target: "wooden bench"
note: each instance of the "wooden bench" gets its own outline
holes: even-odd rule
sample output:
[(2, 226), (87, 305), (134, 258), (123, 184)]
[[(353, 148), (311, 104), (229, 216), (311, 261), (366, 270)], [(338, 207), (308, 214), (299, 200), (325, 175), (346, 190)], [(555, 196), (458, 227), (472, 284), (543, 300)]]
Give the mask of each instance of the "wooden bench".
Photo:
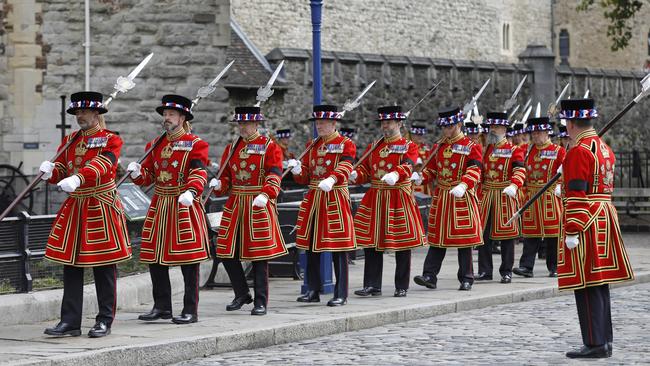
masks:
[(634, 217), (642, 215), (650, 215), (650, 188), (615, 188), (615, 189), (612, 195), (612, 201), (619, 213)]

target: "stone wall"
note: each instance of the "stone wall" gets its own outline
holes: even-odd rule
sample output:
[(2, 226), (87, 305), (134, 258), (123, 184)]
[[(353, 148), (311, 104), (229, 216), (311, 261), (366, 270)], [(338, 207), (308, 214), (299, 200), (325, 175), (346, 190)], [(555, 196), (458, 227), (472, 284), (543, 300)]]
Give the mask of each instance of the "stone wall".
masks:
[(627, 48), (615, 52), (610, 49), (612, 42), (607, 36), (607, 28), (609, 21), (603, 15), (604, 10), (596, 3), (589, 11), (582, 13), (577, 13), (575, 9), (581, 0), (554, 0), (554, 49), (559, 63), (559, 35), (561, 30), (565, 29), (569, 32), (570, 48), (569, 65), (576, 67), (609, 68), (643, 70), (643, 66), (650, 58), (649, 42), (650, 32), (650, 2), (642, 0), (643, 6), (630, 23), (633, 36)]
[[(582, 97), (587, 87), (595, 99), (601, 116), (596, 127), (602, 126), (639, 93), (643, 73), (627, 71), (558, 67), (547, 76), (553, 80), (550, 84), (556, 86), (550, 92), (551, 97), (535, 95), (535, 84), (548, 81), (535, 79), (540, 76), (526, 63), (499, 63), (370, 54), (362, 54), (339, 52), (323, 52), (323, 103), (342, 105), (347, 99), (352, 98), (372, 80), (378, 80), (376, 84), (366, 96), (358, 109), (346, 115), (350, 125), (358, 128), (360, 147), (381, 136), (375, 118), (377, 106), (397, 103), (408, 109), (420, 99), (436, 79), (443, 81), (436, 95), (428, 99), (412, 113), (410, 123), (426, 124), (434, 134), (429, 139), (434, 140), (437, 130), (434, 123), (438, 108), (452, 104), (463, 106), (488, 78), (492, 80), (479, 102), (479, 112), (484, 115), (486, 111), (500, 110), (525, 74), (528, 78), (518, 98), (518, 102), (523, 105), (531, 96), (535, 105), (541, 98), (542, 112), (546, 112), (549, 102), (558, 95), (566, 83), (571, 81), (570, 95), (574, 98)], [(304, 143), (310, 134), (310, 124), (303, 121), (309, 116), (312, 101), (311, 60), (308, 50), (294, 49), (276, 49), (267, 56), (272, 63), (286, 59), (286, 77), (291, 86), (285, 94), (282, 109), (271, 111), (269, 125), (273, 127), (283, 125), (292, 127), (297, 133), (293, 148), (296, 152), (301, 151)], [(645, 142), (650, 136), (650, 127), (644, 122), (650, 119), (650, 100), (646, 100), (628, 113), (606, 136), (614, 149), (645, 148)]]
[[(154, 57), (136, 80), (136, 87), (114, 101), (106, 117), (109, 128), (120, 132), (125, 142), (123, 157), (133, 160), (143, 153), (145, 142), (158, 134), (160, 117), (154, 111), (163, 94), (176, 93), (193, 97), (199, 87), (210, 81), (226, 63), (226, 47), (231, 43), (229, 0), (163, 0), (91, 0), (90, 87), (107, 95), (113, 91), (113, 84), (118, 76), (125, 76), (150, 52), (155, 52)], [(9, 151), (14, 165), (24, 160), (26, 174), (34, 172), (40, 162), (53, 154), (60, 140), (60, 131), (54, 127), (60, 123), (61, 97), (84, 89), (84, 3), (64, 0), (5, 0), (6, 21), (11, 27), (7, 48), (10, 69), (8, 73), (9, 95), (9, 116), (3, 119), (2, 151)], [(207, 139), (219, 139), (223, 132), (223, 124), (216, 124), (229, 109), (227, 91), (221, 88), (197, 107), (195, 130)], [(25, 150), (22, 143), (35, 143), (36, 150)], [(66, 119), (73, 129), (77, 127), (73, 116), (68, 115)], [(0, 82), (0, 101), (5, 87)]]
[[(551, 0), (545, 0), (375, 0), (325, 0), (323, 7), (322, 45), (325, 50), (357, 52), (504, 62), (516, 62), (518, 54), (524, 50), (529, 43), (537, 43), (551, 47)], [(309, 0), (231, 0), (232, 15), (261, 50), (266, 53), (278, 47), (311, 48), (311, 23)], [(508, 51), (501, 50), (502, 26), (505, 22), (510, 24), (511, 47)]]

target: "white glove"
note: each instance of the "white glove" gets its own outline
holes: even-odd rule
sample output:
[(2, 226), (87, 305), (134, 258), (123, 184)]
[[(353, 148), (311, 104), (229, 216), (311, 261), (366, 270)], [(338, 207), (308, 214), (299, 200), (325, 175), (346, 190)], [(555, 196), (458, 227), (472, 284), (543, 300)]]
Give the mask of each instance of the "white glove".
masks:
[(141, 177), (141, 164), (140, 164), (136, 162), (131, 162), (127, 167), (127, 172), (129, 172), (132, 179), (133, 178), (134, 179), (139, 177), (140, 175)]
[(333, 187), (336, 182), (335, 182), (334, 178), (330, 177), (323, 179), (318, 185), (321, 190), (325, 192), (327, 192), (331, 191)]
[(385, 174), (380, 180), (391, 186), (394, 186), (397, 182), (399, 178), (399, 174), (396, 172), (392, 172)]
[(209, 183), (209, 188), (215, 189), (216, 190), (220, 190), (222, 186), (222, 183), (220, 179), (212, 178)]
[(81, 182), (79, 177), (75, 175), (66, 178), (60, 181), (57, 185), (59, 187), (64, 191), (68, 193), (72, 193), (73, 192), (80, 186)]
[(517, 194), (518, 187), (514, 184), (510, 184), (509, 186), (505, 188), (502, 192), (512, 198), (516, 198)]
[(466, 192), (467, 188), (466, 184), (462, 183), (461, 183), (457, 185), (449, 192), (449, 193), (456, 197), (456, 198), (460, 198), (464, 196)]
[(350, 182), (354, 183), (357, 180), (358, 176), (358, 172), (356, 170), (352, 170), (349, 176), (349, 178)]
[(267, 205), (268, 201), (268, 200), (267, 196), (263, 194), (260, 194), (256, 196), (253, 201), (252, 204), (254, 207), (264, 207)]
[(423, 164), (423, 161), (421, 157), (418, 157), (416, 161), (416, 165), (420, 165)]
[(300, 161), (295, 159), (289, 159), (286, 167), (291, 168), (291, 173), (295, 175), (297, 175), (301, 174), (302, 170)]
[(557, 174), (558, 173), (562, 174), (563, 170), (563, 169), (562, 165), (560, 165), (557, 170)]
[(42, 172), (43, 173), (42, 180), (47, 180), (51, 178), (53, 173), (52, 173), (55, 167), (55, 164), (49, 161), (43, 161), (40, 166), (39, 168), (40, 172)]
[(567, 235), (565, 239), (565, 243), (568, 249), (573, 249), (577, 247), (579, 243), (578, 235)]
[(178, 203), (183, 206), (187, 207), (192, 205), (194, 198), (194, 194), (190, 191), (186, 191), (180, 195), (178, 199)]
[(562, 195), (561, 187), (560, 184), (557, 184), (554, 190), (554, 194), (558, 197), (561, 197)]
[(418, 186), (422, 184), (423, 178), (421, 174), (417, 172), (413, 172), (410, 178), (410, 180), (416, 184)]

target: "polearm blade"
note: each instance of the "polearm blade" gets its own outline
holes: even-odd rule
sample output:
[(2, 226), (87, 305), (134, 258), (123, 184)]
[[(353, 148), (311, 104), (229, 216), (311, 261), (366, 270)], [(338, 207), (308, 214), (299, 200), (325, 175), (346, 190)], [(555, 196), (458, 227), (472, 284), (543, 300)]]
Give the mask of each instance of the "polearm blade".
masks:
[(274, 91), (272, 87), (280, 72), (284, 64), (284, 59), (277, 67), (269, 80), (265, 86), (259, 88), (257, 94), (256, 99), (258, 102), (254, 105), (258, 108), (261, 104), (261, 103), (266, 101), (273, 95)]
[[(620, 111), (598, 132), (598, 136), (601, 137), (624, 115), (635, 105), (639, 103), (644, 98), (650, 95), (650, 73), (641, 80), (642, 87), (642, 91)], [(515, 213), (508, 221), (506, 225), (508, 225), (521, 216), (524, 211), (529, 207), (551, 187), (561, 177), (562, 173), (556, 173), (552, 178)]]
[(406, 117), (408, 117), (416, 107), (420, 104), (430, 95), (437, 89), (440, 84), (441, 84), (442, 80), (441, 80), (430, 88), (426, 94), (410, 109), (405, 113)]
[(152, 52), (140, 62), (132, 72), (126, 77), (119, 76), (114, 86), (114, 92), (110, 94), (109, 98), (107, 100), (104, 104), (106, 108), (118, 94), (120, 92), (125, 93), (132, 89), (136, 85), (133, 81), (153, 57), (154, 53)]
[(532, 110), (532, 106), (529, 106), (527, 110), (525, 112), (520, 122), (525, 124)]
[(526, 80), (528, 75), (525, 75), (515, 90), (510, 98), (504, 104), (504, 112), (507, 112), (508, 109), (512, 108), (516, 102), (517, 95), (518, 95)]
[(520, 104), (518, 104), (509, 115), (508, 118), (508, 120), (511, 120), (512, 118), (518, 110), (520, 108)]
[(219, 74), (206, 86), (202, 87), (198, 89), (197, 94), (195, 98), (192, 102), (192, 105), (190, 109), (197, 105), (200, 100), (208, 96), (213, 93), (216, 89), (217, 84), (230, 68), (234, 64), (235, 60), (232, 60), (229, 64), (225, 66)]
[(583, 99), (587, 99), (589, 97), (590, 91), (588, 88), (585, 92), (584, 97), (583, 95)]
[(376, 81), (377, 80), (374, 80), (364, 88), (361, 92), (353, 101), (348, 100), (343, 104), (341, 115), (344, 116), (346, 112), (351, 111), (358, 107), (360, 104), (361, 99), (362, 99), (369, 90), (375, 85)]
[(476, 104), (478, 100), (489, 83), (491, 79), (489, 77), (488, 79), (479, 90), (472, 98), (468, 103), (464, 105), (463, 110), (463, 114), (466, 114), (470, 112)]
[(568, 82), (563, 89), (557, 98), (555, 102), (555, 105), (558, 105), (563, 97), (565, 95), (569, 88), (570, 84), (570, 82)]

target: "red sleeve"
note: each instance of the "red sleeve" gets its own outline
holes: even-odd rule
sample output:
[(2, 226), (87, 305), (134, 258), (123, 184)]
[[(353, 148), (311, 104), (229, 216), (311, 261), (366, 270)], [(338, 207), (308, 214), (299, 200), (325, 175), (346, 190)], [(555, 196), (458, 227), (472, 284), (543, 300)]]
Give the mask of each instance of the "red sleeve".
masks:
[(350, 140), (346, 138), (344, 141), (344, 145), (343, 152), (338, 164), (333, 171), (331, 175), (335, 178), (336, 182), (340, 184), (347, 184), (350, 172), (352, 171), (354, 160), (356, 156), (356, 145)]
[[(143, 186), (147, 186), (154, 183), (155, 175), (153, 161), (153, 150), (144, 160), (141, 165), (141, 175), (136, 178), (132, 178), (132, 180), (136, 185)], [(155, 140), (148, 142), (145, 148), (145, 151), (148, 151)]]
[[(357, 184), (363, 184), (367, 182), (371, 179), (372, 174), (372, 170), (370, 164), (370, 155), (356, 168), (358, 176), (355, 182)], [(372, 148), (373, 144), (368, 144), (362, 156)]]
[[(52, 170), (52, 175), (48, 182), (54, 184), (58, 183), (61, 180), (67, 177), (69, 174), (67, 167), (66, 161), (67, 159), (65, 151), (53, 162), (55, 165), (53, 172)], [(72, 135), (67, 135), (63, 140), (57, 149), (57, 152), (61, 151), (65, 145), (72, 137)], [(67, 147), (71, 149), (71, 146)], [(75, 135), (79, 133), (78, 131)]]
[(266, 150), (265, 156), (264, 167), (265, 173), (266, 171), (265, 181), (262, 188), (262, 193), (271, 199), (276, 199), (281, 188), (280, 187), (282, 171), (282, 162), (283, 154), (281, 148), (274, 142), (270, 142)]
[[(309, 170), (310, 166), (309, 167), (310, 161), (311, 151), (307, 152), (301, 160), (301, 164), (302, 170), (300, 174), (296, 175), (294, 173), (293, 177), (294, 181), (299, 184), (308, 184), (310, 180)], [(305, 144), (305, 148), (309, 147), (311, 143), (311, 140)]]
[(433, 155), (426, 165), (422, 168), (423, 185), (428, 184), (436, 179), (437, 175), (437, 155), (439, 147), (439, 144), (435, 144), (432, 149), (431, 153)]
[(591, 204), (587, 196), (586, 190), (593, 178), (593, 173), (591, 170), (595, 161), (595, 157), (588, 150), (578, 146), (572, 149), (568, 152), (564, 161), (564, 166), (563, 170), (564, 180), (563, 184), (566, 195), (565, 214), (565, 228), (566, 234), (573, 235), (578, 233), (584, 231), (592, 215), (590, 212)]
[(222, 184), (220, 189), (214, 189), (213, 192), (215, 195), (220, 196), (225, 195), (229, 190), (231, 185), (232, 171), (229, 164), (228, 165), (226, 161), (230, 153), (232, 147), (232, 143), (226, 146), (220, 160), (220, 165), (223, 169), (222, 175), (219, 178)]
[(511, 183), (516, 185), (519, 189), (523, 186), (526, 178), (526, 172), (524, 160), (525, 153), (524, 149), (518, 147), (513, 150), (511, 159), (512, 169)]
[(185, 191), (189, 190), (193, 193), (195, 197), (201, 195), (207, 182), (207, 173), (206, 168), (208, 160), (208, 153), (209, 147), (208, 143), (202, 140), (198, 140), (193, 146), (188, 158), (190, 167), (187, 180), (184, 189)]
[(101, 152), (95, 157), (91, 159), (87, 165), (80, 169), (76, 175), (80, 178), (82, 186), (86, 182), (94, 182), (100, 177), (104, 175), (110, 174), (115, 168), (120, 155), (121, 147), (123, 143), (122, 139), (117, 135), (111, 134), (108, 138), (106, 147), (101, 148)]
[(482, 149), (481, 145), (477, 144), (473, 144), (466, 165), (466, 169), (464, 174), (461, 178), (461, 182), (468, 186), (466, 188), (470, 189), (474, 188), (481, 180), (482, 161)]

